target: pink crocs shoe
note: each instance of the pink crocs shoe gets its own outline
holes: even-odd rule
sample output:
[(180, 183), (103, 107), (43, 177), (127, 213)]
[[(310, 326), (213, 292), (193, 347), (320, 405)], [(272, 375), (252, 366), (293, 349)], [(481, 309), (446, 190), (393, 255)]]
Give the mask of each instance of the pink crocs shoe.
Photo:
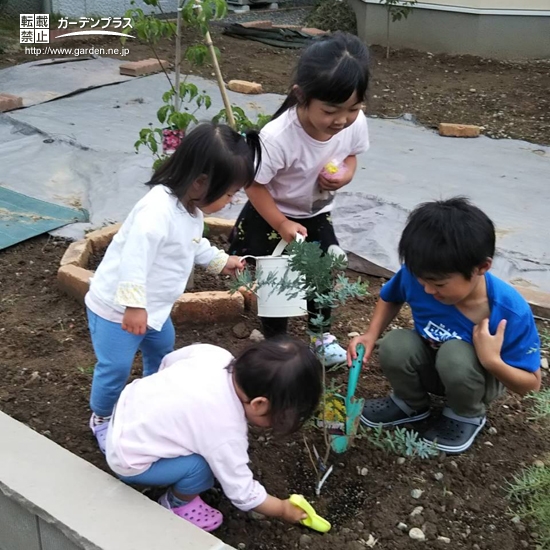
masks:
[(220, 527), (223, 522), (223, 515), (216, 509), (208, 505), (198, 496), (183, 506), (172, 508), (169, 503), (167, 493), (164, 493), (158, 501), (160, 505), (170, 510), (175, 514), (207, 532), (211, 532)]

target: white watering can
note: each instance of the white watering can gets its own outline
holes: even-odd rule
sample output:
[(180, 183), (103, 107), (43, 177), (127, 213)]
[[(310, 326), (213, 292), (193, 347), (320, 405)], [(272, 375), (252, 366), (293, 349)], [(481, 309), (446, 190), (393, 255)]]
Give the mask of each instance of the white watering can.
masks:
[[(289, 296), (288, 293), (292, 294), (296, 291), (291, 289), (282, 291), (274, 285), (263, 284), (257, 290), (258, 316), (263, 317), (279, 318), (301, 316), (307, 314), (307, 304), (304, 293), (300, 293), (294, 297)], [(284, 277), (288, 281), (293, 281), (297, 279), (301, 276), (298, 272), (291, 270), (288, 266), (288, 256), (283, 256), (282, 254), (288, 244), (285, 240), (281, 240), (278, 244), (273, 252), (271, 256), (259, 256), (247, 255), (242, 257), (243, 260), (247, 258), (252, 258), (256, 260), (256, 269), (262, 273), (263, 279), (273, 272), (276, 276), (276, 280), (279, 281)], [(303, 235), (297, 234), (295, 238), (299, 242), (304, 240)]]

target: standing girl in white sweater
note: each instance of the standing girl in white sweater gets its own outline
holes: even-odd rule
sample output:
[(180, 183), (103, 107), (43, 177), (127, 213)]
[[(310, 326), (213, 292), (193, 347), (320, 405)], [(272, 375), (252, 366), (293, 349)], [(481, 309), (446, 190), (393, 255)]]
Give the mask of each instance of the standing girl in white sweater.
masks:
[(163, 357), (174, 349), (175, 334), (170, 315), (173, 304), (184, 291), (194, 265), (204, 266), (211, 273), (233, 274), (242, 267), (240, 257), (228, 255), (212, 245), (203, 236), (203, 214), (211, 214), (223, 208), (240, 188), (249, 186), (254, 180), (261, 156), (258, 134), (250, 132), (244, 137), (227, 126), (205, 123), (191, 131), (168, 161), (155, 173), (149, 184), (152, 188), (134, 207), (111, 243), (92, 280), (86, 301), (90, 333), (97, 360), (93, 376), (90, 401), (92, 412), (90, 426), (104, 453), (107, 425), (115, 404), (128, 379), (136, 352), (142, 350), (144, 377), (157, 372)]

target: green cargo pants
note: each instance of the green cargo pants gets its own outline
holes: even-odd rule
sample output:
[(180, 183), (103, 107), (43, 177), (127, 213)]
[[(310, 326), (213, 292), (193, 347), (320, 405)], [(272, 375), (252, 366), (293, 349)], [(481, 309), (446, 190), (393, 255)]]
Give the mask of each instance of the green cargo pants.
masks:
[(391, 384), (395, 395), (403, 400), (413, 409), (419, 411), (427, 408), (430, 404), (429, 393), (445, 396), (448, 406), (458, 415), (466, 417), (477, 417), (485, 415), (487, 405), (504, 391), (504, 386), (493, 376), (486, 371), (479, 362), (473, 346), (461, 340), (453, 339), (444, 343), (437, 349), (432, 348), (415, 330), (397, 329), (387, 334), (379, 343), (379, 355), (382, 371)]

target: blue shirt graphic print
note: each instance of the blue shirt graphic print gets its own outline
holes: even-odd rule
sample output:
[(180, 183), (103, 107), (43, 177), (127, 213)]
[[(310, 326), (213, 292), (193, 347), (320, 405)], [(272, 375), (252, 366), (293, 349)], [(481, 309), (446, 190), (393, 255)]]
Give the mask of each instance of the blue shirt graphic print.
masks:
[[(505, 318), (507, 322), (501, 354), (502, 360), (510, 366), (533, 372), (540, 368), (540, 341), (533, 316), (527, 302), (513, 287), (490, 273), (486, 273), (485, 278), (490, 310), (489, 327), (491, 334), (495, 334), (499, 322)], [(415, 330), (432, 345), (436, 347), (451, 339), (459, 339), (472, 344), (474, 323), (460, 312), (455, 306), (443, 304), (425, 292), (418, 280), (404, 266), (382, 288), (380, 294), (381, 299), (387, 302), (408, 303), (412, 312)]]

